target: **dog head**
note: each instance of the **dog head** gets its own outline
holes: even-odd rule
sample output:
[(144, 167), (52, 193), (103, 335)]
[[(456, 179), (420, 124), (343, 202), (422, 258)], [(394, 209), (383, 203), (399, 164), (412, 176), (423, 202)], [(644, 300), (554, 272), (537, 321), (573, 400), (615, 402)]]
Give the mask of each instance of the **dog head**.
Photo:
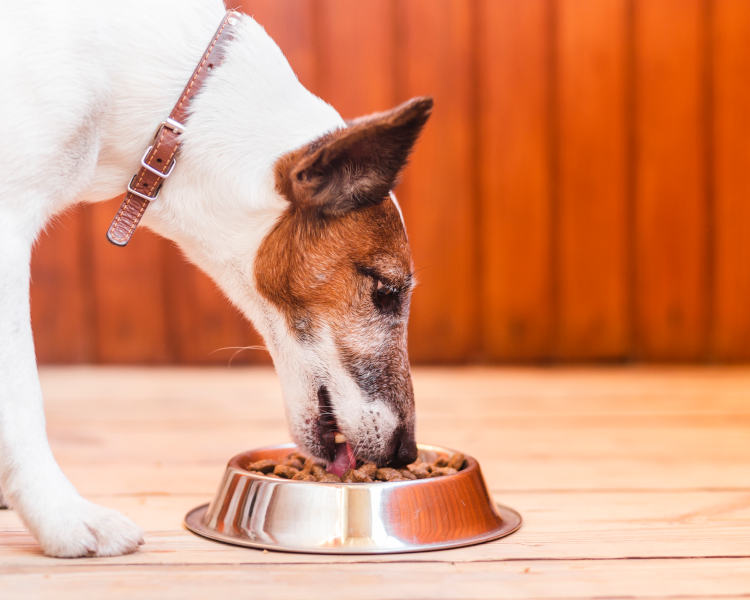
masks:
[(276, 189), (289, 205), (262, 242), (254, 262), (255, 283), (264, 307), (266, 339), (281, 377), (291, 434), (296, 443), (315, 455), (333, 461), (335, 433), (344, 434), (357, 458), (384, 464), (405, 464), (417, 458), (414, 431), (414, 401), (407, 352), (407, 322), (414, 279), (410, 249), (401, 213), (390, 191), (432, 109), (432, 99), (416, 98), (392, 110), (359, 119), (279, 158), (275, 166)]

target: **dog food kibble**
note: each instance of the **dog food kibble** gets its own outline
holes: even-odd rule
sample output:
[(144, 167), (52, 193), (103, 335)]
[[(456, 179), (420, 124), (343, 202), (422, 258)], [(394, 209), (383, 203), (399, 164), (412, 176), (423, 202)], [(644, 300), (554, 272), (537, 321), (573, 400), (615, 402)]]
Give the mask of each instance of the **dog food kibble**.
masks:
[(414, 474), (416, 478), (426, 478), (430, 476), (430, 471), (426, 463), (420, 462), (416, 462), (411, 464), (406, 467), (408, 471)]
[(460, 453), (457, 453), (450, 457), (448, 463), (448, 467), (457, 471), (463, 468), (465, 461), (464, 455)]
[(429, 477), (435, 477), (448, 475), (452, 475), (457, 473), (456, 469), (447, 466), (445, 467), (435, 467), (430, 473)]
[(299, 474), (299, 469), (294, 468), (294, 467), (282, 464), (274, 466), (273, 473), (281, 477), (289, 479), (293, 478), (298, 472)]
[(355, 469), (350, 469), (340, 479), (337, 475), (327, 472), (323, 461), (294, 452), (282, 460), (264, 459), (248, 463), (245, 467), (251, 474), (298, 481), (359, 483), (392, 481), (404, 481), (446, 476), (455, 474), (465, 466), (466, 460), (463, 454), (457, 453), (450, 456), (434, 454), (422, 456), (413, 463), (399, 469), (384, 467), (378, 468), (375, 463), (362, 463)]
[(269, 473), (273, 470), (277, 463), (270, 459), (264, 459), (249, 464), (246, 468), (252, 471), (258, 471), (265, 474)]
[(386, 467), (377, 469), (375, 473), (374, 479), (382, 481), (389, 481), (400, 480), (404, 479), (401, 473), (396, 469)]

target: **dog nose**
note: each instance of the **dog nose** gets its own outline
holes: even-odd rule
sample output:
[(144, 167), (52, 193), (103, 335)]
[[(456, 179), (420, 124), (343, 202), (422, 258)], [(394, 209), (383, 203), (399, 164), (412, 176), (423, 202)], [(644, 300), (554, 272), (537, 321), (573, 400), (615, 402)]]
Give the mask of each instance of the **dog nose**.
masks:
[(392, 465), (397, 468), (407, 465), (415, 461), (418, 454), (416, 442), (414, 438), (413, 432), (406, 431), (404, 428), (400, 428), (395, 435), (395, 451), (392, 461)]

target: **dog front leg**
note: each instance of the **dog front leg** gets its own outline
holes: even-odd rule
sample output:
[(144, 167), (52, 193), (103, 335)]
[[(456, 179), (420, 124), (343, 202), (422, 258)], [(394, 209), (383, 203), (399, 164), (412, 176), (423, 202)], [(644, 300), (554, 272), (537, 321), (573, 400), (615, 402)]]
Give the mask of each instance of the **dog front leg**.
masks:
[(0, 247), (0, 487), (7, 502), (16, 511), (48, 555), (63, 557), (118, 555), (135, 551), (142, 540), (142, 532), (137, 526), (118, 512), (95, 505), (81, 497), (57, 465), (47, 441), (41, 391), (36, 367), (29, 309), (29, 268), (31, 242), (12, 227), (4, 215), (0, 216)]

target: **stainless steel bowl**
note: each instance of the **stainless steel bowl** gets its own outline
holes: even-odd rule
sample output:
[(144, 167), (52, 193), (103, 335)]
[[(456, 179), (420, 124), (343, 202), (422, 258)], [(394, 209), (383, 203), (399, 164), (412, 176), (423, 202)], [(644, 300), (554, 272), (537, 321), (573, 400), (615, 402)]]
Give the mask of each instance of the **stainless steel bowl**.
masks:
[[(517, 530), (521, 524), (521, 516), (511, 508), (494, 504), (489, 495), (477, 460), (467, 456), (466, 466), (455, 475), (410, 481), (366, 483), (323, 483), (278, 479), (249, 473), (242, 466), (261, 459), (282, 459), (297, 448), (292, 443), (252, 450), (235, 456), (229, 462), (213, 502), (195, 508), (186, 515), (185, 524), (188, 529), (207, 538), (237, 545), (286, 551), (341, 554), (397, 553), (442, 549), (474, 544), (500, 538)], [(451, 455), (455, 451), (435, 446), (419, 445), (420, 455), (427, 460), (434, 460), (435, 455)]]

